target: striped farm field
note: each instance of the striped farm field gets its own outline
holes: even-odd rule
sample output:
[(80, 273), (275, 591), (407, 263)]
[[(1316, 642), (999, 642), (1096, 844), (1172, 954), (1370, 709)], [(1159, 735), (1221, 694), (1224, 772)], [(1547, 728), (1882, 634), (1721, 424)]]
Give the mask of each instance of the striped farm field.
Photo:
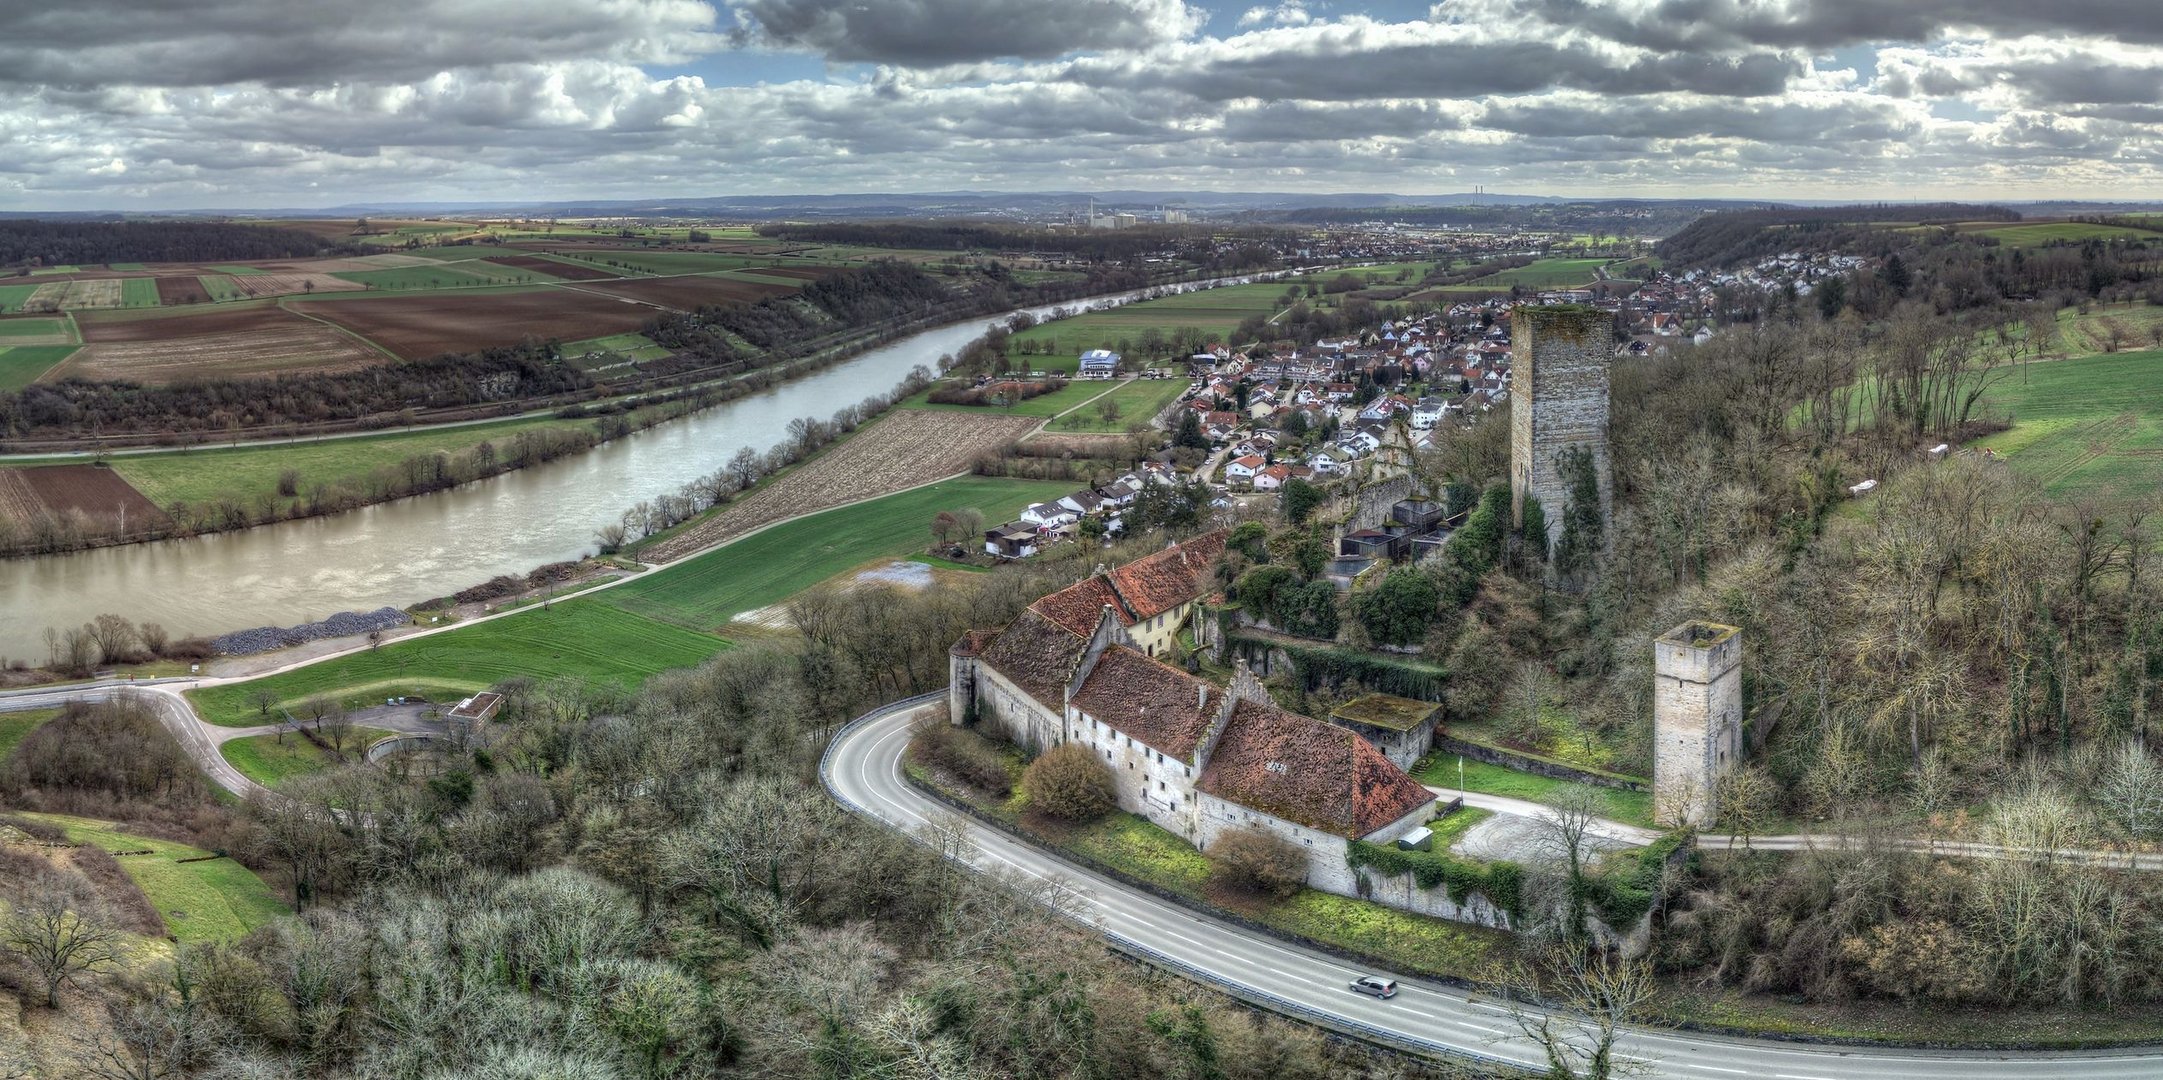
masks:
[(15, 318), (11, 319), (0, 319), (0, 345), (57, 345), (74, 343), (74, 338), (70, 331), (68, 322), (61, 318)]
[(40, 286), (33, 284), (16, 284), (14, 285), (0, 285), (0, 314), (10, 313), (22, 310), (25, 303), (36, 293)]
[(249, 698), (265, 689), (291, 707), (317, 695), (333, 695), (350, 707), (409, 692), (439, 697), (447, 690), (474, 692), (511, 677), (595, 679), (632, 689), (660, 671), (695, 665), (729, 646), (719, 638), (627, 612), (597, 598), (572, 600), (463, 628), (382, 647), (246, 683), (192, 691), (189, 696), (208, 721), (225, 726), (247, 726), (257, 722), (259, 713)]

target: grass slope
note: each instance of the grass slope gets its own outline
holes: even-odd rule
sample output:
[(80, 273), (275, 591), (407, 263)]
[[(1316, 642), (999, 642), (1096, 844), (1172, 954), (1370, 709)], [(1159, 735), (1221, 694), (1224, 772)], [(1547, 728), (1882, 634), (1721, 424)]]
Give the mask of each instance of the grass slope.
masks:
[(970, 476), (948, 481), (788, 522), (596, 596), (591, 601), (652, 618), (697, 628), (719, 627), (738, 614), (772, 604), (870, 559), (917, 551), (931, 542), (930, 522), (938, 511), (974, 507), (990, 522), (1004, 521), (1030, 503), (1071, 493), (1074, 484)]
[[(1060, 432), (1125, 432), (1131, 425), (1148, 423), (1156, 413), (1182, 393), (1190, 383), (1183, 377), (1171, 379), (1134, 379), (1119, 386), (1103, 398), (1091, 401), (1068, 414), (1054, 419), (1048, 430)], [(1106, 403), (1117, 404), (1119, 414), (1108, 422), (1099, 412)]]
[(62, 827), (73, 842), (96, 845), (112, 852), (150, 850), (150, 855), (119, 855), (120, 865), (162, 914), (175, 938), (182, 943), (234, 940), (290, 911), (261, 879), (239, 863), (223, 858), (187, 863), (177, 860), (208, 857), (212, 853), (180, 843), (155, 839), (125, 832), (108, 822), (56, 814), (24, 814), (28, 817)]
[(331, 695), (352, 709), (391, 695), (416, 694), (438, 699), (479, 690), (511, 677), (575, 677), (634, 687), (659, 671), (695, 665), (728, 646), (720, 639), (630, 613), (596, 598), (574, 600), (443, 633), (401, 642), (246, 683), (191, 691), (189, 695), (207, 721), (226, 726), (248, 726), (261, 722), (250, 697), (265, 689), (290, 708), (317, 694)]
[(34, 730), (57, 716), (60, 709), (39, 709), (8, 713), (0, 713), (0, 764), (4, 764), (19, 744)]
[(2010, 415), (2015, 427), (1974, 444), (2006, 455), (2016, 470), (2040, 483), (2053, 495), (2092, 495), (2118, 503), (2154, 492), (2157, 481), (2157, 457), (2163, 454), (2163, 350), (2145, 350), (2023, 366), (1996, 384), (1987, 398), (1990, 411)]
[[(393, 465), (407, 457), (464, 450), (487, 440), (503, 449), (519, 430), (577, 427), (591, 422), (537, 418), (489, 424), (304, 443), (200, 450), (177, 453), (128, 456), (112, 458), (112, 468), (160, 508), (178, 501), (201, 503), (229, 494), (249, 503), (259, 495), (276, 493), (279, 474), (286, 469), (298, 470), (303, 495), (316, 483), (330, 485), (358, 481), (376, 468)], [(8, 360), (0, 356), (0, 372)]]
[[(1466, 790), (1552, 805), (1566, 790), (1581, 786), (1570, 782), (1467, 760), (1463, 762), (1463, 780)], [(1644, 827), (1653, 827), (1651, 793), (1604, 788), (1589, 788), (1599, 795), (1605, 806), (1602, 816)], [(1452, 797), (1460, 782), (1456, 757), (1437, 754), (1427, 767), (1412, 774), (1421, 782), (1443, 790), (1441, 796), (1445, 801)]]
[[(336, 756), (320, 748), (299, 733), (253, 735), (226, 742), (219, 748), (225, 759), (247, 777), (267, 786), (275, 787), (290, 777), (319, 771), (340, 763)], [(392, 733), (383, 729), (355, 727), (347, 739), (346, 760), (357, 761), (369, 743)]]

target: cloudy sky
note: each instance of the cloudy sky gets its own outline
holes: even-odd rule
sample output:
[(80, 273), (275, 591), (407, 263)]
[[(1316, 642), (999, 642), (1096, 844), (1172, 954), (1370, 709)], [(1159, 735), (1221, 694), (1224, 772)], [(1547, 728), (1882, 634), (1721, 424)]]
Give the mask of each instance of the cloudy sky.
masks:
[(2163, 198), (2163, 23), (2154, 0), (1489, 0), (1226, 3), (1150, 0), (0, 0), (0, 209), (327, 206), (356, 201), (507, 200), (823, 192), (1149, 188), (1440, 193), (1472, 188), (1535, 194), (1835, 198)]

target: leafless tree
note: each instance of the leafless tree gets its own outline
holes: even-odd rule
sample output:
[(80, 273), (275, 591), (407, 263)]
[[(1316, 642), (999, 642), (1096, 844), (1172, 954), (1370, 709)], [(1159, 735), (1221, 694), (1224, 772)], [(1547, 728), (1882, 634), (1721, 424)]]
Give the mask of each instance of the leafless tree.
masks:
[(46, 1008), (58, 1008), (60, 990), (81, 975), (111, 968), (118, 963), (122, 935), (106, 922), (97, 898), (71, 888), (57, 873), (45, 873), (32, 880), (0, 921), (0, 945), (18, 954), (34, 969), (44, 986)]
[(138, 637), (136, 629), (130, 621), (121, 616), (112, 614), (101, 614), (96, 616), (89, 629), (97, 644), (102, 663), (109, 665), (122, 662), (134, 651)]
[(1607, 1080), (1612, 1077), (1651, 1074), (1653, 1062), (1617, 1055), (1615, 1046), (1625, 1026), (1646, 1012), (1658, 988), (1649, 962), (1625, 959), (1606, 951), (1588, 952), (1561, 941), (1549, 941), (1533, 961), (1517, 960), (1504, 972), (1505, 1006), (1520, 1037), (1538, 1044), (1548, 1065), (1544, 1074), (1550, 1080)]
[(1590, 841), (1605, 809), (1605, 801), (1597, 790), (1579, 784), (1561, 790), (1537, 820), (1535, 843), (1541, 858), (1559, 868), (1567, 892), (1560, 936), (1567, 941), (1576, 943), (1584, 932), (1586, 863), (1595, 853)]
[(1714, 785), (1720, 824), (1740, 839), (1744, 848), (1749, 850), (1752, 837), (1772, 814), (1778, 785), (1762, 767), (1752, 765), (1727, 774)]
[(2113, 822), (2132, 839), (2149, 839), (2163, 828), (2163, 770), (2145, 748), (2135, 741), (2128, 740), (2109, 752), (2094, 791), (2094, 797)]
[(750, 488), (760, 475), (761, 464), (758, 452), (749, 447), (742, 447), (730, 459), (726, 467), (734, 479), (738, 491)]

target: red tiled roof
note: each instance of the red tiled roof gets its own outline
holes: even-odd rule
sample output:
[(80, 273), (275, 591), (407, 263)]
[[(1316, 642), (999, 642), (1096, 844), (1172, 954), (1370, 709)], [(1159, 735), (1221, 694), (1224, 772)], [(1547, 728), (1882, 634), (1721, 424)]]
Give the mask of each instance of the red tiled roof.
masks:
[(1228, 532), (1216, 529), (1111, 571), (1109, 580), (1136, 622), (1154, 617), (1201, 596), (1212, 582), (1211, 565), (1224, 550)]
[(982, 650), (980, 662), (1006, 677), (1054, 714), (1063, 710), (1065, 689), (1076, 662), (1087, 647), (1087, 638), (1072, 633), (1033, 609), (1026, 609)]
[(1029, 608), (1070, 632), (1086, 637), (1094, 633), (1104, 606), (1111, 605), (1124, 626), (1136, 621), (1104, 574), (1096, 574), (1071, 586), (1040, 598)]
[(986, 644), (996, 636), (992, 632), (980, 630), (969, 630), (949, 649), (952, 655), (963, 657), (973, 657), (978, 655)]
[[(1181, 759), (1190, 759), (1224, 698), (1225, 691), (1122, 645), (1106, 648), (1073, 698), (1073, 704), (1085, 713), (1156, 750)], [(1209, 689), (1206, 706), (1198, 690)]]
[(1435, 797), (1355, 733), (1266, 704), (1241, 701), (1196, 785), (1198, 789), (1218, 798), (1349, 839), (1362, 838), (1407, 815)]

